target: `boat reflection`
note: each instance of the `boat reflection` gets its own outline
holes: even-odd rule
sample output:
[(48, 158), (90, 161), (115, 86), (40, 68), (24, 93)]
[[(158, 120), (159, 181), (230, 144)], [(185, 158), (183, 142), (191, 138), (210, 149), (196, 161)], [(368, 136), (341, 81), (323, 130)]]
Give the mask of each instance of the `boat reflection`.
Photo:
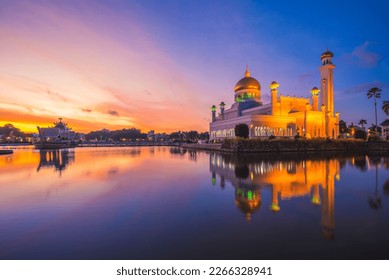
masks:
[(74, 162), (75, 157), (74, 154), (74, 150), (64, 149), (55, 149), (51, 150), (40, 150), (40, 155), (39, 164), (37, 168), (37, 172), (38, 172), (43, 168), (52, 168), (61, 175), (64, 170), (68, 167), (68, 165)]
[[(334, 205), (334, 196), (335, 180), (341, 179), (339, 174), (340, 168), (339, 160), (335, 159), (319, 160), (285, 160), (281, 161), (267, 160), (257, 160), (253, 157), (241, 157), (234, 155), (224, 155), (214, 153), (210, 155), (210, 169), (212, 176), (212, 182), (215, 186), (217, 182), (216, 174), (220, 177), (220, 184), (223, 189), (226, 180), (230, 181), (235, 190), (235, 204), (244, 214), (249, 222), (253, 214), (258, 211), (262, 204), (267, 206), (269, 210), (276, 213), (282, 210), (282, 201), (300, 197), (310, 197), (312, 207), (321, 205), (321, 214), (322, 234), (327, 239), (333, 239), (335, 226)], [(271, 201), (262, 201), (261, 191), (267, 189), (271, 189)]]

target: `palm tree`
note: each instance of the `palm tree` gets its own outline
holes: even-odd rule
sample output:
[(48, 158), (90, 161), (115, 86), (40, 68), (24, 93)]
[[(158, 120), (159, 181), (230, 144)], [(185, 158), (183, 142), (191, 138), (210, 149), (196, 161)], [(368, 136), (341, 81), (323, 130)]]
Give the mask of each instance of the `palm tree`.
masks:
[(377, 108), (376, 103), (377, 105), (376, 99), (379, 98), (380, 98), (381, 93), (381, 89), (376, 87), (372, 87), (374, 88), (369, 89), (367, 95), (367, 96), (369, 99), (373, 97), (374, 97), (375, 114), (375, 122), (376, 128), (378, 127), (377, 124)]
[(371, 131), (375, 131), (379, 133), (383, 132), (382, 131), (382, 130), (381, 126), (377, 126), (373, 124), (369, 127), (370, 132)]
[(382, 110), (386, 113), (384, 114), (389, 115), (389, 101), (383, 101)]
[(369, 197), (368, 201), (371, 208), (377, 210), (381, 208), (381, 199), (378, 195), (378, 165), (380, 164), (381, 160), (382, 159), (376, 158), (372, 158), (371, 160), (373, 164), (374, 162), (375, 168), (375, 192), (374, 197)]
[(363, 119), (361, 119), (358, 124), (361, 125), (361, 126), (364, 131), (364, 125), (367, 124), (367, 120)]
[(348, 131), (347, 125), (345, 121), (341, 120), (340, 119), (338, 126), (339, 124), (339, 133), (344, 134), (342, 133), (347, 133)]

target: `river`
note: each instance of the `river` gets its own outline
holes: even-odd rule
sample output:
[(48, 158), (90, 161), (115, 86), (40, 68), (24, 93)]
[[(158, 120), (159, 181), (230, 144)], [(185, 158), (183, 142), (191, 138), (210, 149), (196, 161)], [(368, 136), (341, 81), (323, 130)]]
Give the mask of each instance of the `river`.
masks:
[(17, 147), (12, 155), (0, 155), (0, 259), (243, 259), (389, 259), (389, 158), (378, 156), (295, 156), (255, 155), (243, 156), (188, 150), (172, 147), (119, 147), (79, 148), (64, 150), (41, 151), (25, 147)]

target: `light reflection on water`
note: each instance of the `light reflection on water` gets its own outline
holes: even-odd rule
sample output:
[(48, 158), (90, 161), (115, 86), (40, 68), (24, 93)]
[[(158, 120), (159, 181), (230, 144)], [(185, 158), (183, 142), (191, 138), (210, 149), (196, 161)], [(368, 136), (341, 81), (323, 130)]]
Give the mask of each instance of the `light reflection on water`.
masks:
[(130, 148), (83, 148), (41, 151), (30, 149), (16, 149), (13, 155), (0, 156), (0, 259), (308, 259), (388, 259), (389, 240), (388, 236), (389, 224), (389, 158), (380, 156), (324, 157), (297, 158), (293, 154), (279, 159), (274, 156), (240, 156), (201, 152), (168, 147), (136, 147)]

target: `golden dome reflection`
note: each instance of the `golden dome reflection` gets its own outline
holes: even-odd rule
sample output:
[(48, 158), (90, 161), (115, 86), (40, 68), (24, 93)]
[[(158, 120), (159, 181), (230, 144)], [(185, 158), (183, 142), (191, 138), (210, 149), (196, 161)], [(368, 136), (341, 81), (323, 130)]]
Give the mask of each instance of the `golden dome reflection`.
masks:
[(260, 190), (254, 190), (242, 188), (237, 188), (235, 192), (235, 203), (236, 207), (242, 211), (245, 215), (246, 216), (246, 220), (250, 220), (253, 213), (259, 210), (261, 203), (261, 195), (259, 191)]

